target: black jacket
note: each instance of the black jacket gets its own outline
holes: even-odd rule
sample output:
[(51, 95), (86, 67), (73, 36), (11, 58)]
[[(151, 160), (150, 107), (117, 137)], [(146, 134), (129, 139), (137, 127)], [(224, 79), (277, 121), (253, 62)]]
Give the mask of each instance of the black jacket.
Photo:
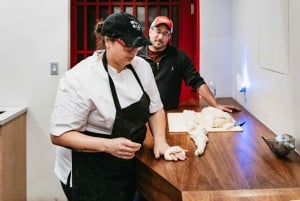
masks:
[(178, 108), (181, 89), (182, 80), (184, 80), (185, 84), (197, 89), (200, 85), (205, 84), (204, 80), (196, 70), (191, 60), (186, 53), (175, 47), (168, 45), (166, 50), (166, 54), (162, 57), (159, 63), (155, 63), (152, 59), (147, 56), (148, 47), (144, 47), (143, 49), (139, 51), (138, 55), (142, 57), (149, 62), (153, 71), (165, 110), (173, 109)]

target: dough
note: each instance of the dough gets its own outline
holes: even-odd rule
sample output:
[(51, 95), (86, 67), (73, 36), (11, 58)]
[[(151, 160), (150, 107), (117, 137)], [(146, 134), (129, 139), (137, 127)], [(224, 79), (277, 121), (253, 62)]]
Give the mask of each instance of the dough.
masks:
[(182, 154), (183, 157), (185, 157), (185, 150), (180, 147), (181, 146), (172, 146), (170, 147), (165, 151), (164, 156), (165, 160), (173, 160), (171, 156), (173, 154)]

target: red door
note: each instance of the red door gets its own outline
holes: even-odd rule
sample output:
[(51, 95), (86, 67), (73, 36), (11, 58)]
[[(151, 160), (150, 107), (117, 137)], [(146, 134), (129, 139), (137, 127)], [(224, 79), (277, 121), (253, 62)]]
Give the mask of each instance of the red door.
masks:
[[(199, 70), (199, 0), (118, 0), (71, 0), (71, 67), (84, 58), (92, 54), (95, 48), (95, 42), (93, 38), (93, 32), (94, 26), (97, 20), (103, 20), (112, 13), (122, 11), (130, 13), (138, 18), (145, 28), (145, 34), (147, 37), (149, 26), (157, 15), (165, 15), (174, 21), (174, 30), (171, 43), (183, 50), (191, 57), (197, 70)], [(196, 93), (189, 87), (182, 85), (181, 102), (186, 102), (192, 97), (198, 97)]]
[[(200, 68), (199, 65), (200, 61), (199, 57), (200, 53), (200, 33), (199, 4), (199, 0), (180, 0), (179, 19), (178, 28), (179, 26), (178, 43), (178, 47), (186, 52), (190, 57), (192, 59), (195, 66), (198, 72)], [(190, 101), (191, 98), (198, 100), (198, 94), (190, 87), (185, 86), (182, 82), (182, 88), (180, 101), (182, 105), (183, 104)]]

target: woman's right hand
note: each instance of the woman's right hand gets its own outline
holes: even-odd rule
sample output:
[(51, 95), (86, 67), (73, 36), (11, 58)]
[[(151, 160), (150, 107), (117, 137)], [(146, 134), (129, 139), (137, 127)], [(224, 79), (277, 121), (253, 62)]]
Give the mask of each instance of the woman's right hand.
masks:
[(105, 152), (109, 153), (114, 156), (123, 159), (131, 159), (135, 156), (136, 152), (140, 150), (141, 146), (141, 144), (140, 143), (136, 143), (128, 139), (124, 138), (113, 138), (115, 139), (110, 139), (108, 140), (108, 144), (106, 144)]

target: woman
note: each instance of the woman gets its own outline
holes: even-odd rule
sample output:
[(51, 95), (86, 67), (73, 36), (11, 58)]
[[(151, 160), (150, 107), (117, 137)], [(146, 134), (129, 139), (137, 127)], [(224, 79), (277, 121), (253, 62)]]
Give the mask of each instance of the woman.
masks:
[[(94, 201), (132, 201), (135, 190), (135, 154), (140, 149), (146, 134), (146, 123), (148, 122), (154, 138), (154, 154), (157, 159), (170, 147), (166, 142), (165, 135), (165, 115), (159, 93), (149, 64), (141, 58), (135, 56), (140, 47), (147, 45), (148, 41), (143, 34), (141, 24), (132, 16), (126, 13), (114, 13), (106, 19), (101, 29), (97, 27), (97, 32), (102, 34), (105, 50), (96, 52), (91, 56), (80, 62), (64, 75), (60, 82), (51, 121), (51, 142), (57, 146), (57, 155), (55, 171), (62, 184), (65, 193), (69, 201), (79, 201), (83, 200)], [(173, 160), (185, 160), (185, 154), (176, 154), (171, 155)]]

